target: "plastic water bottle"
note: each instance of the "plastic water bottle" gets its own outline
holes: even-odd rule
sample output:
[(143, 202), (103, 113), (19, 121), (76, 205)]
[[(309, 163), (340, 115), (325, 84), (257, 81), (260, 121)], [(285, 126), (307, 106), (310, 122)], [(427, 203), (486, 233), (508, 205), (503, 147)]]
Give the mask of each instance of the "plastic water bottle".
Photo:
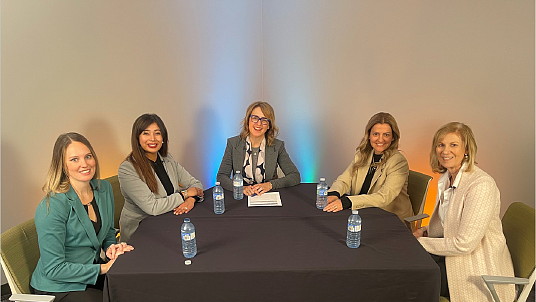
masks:
[(327, 196), (328, 186), (324, 177), (320, 178), (320, 181), (317, 186), (317, 190), (316, 207), (319, 209), (323, 209), (327, 204)]
[(195, 228), (193, 224), (191, 223), (189, 218), (185, 218), (183, 223), (181, 227), (181, 232), (182, 250), (184, 257), (189, 258), (193, 258), (197, 253), (196, 239)]
[(352, 213), (348, 219), (347, 236), (346, 243), (349, 248), (357, 248), (360, 246), (361, 228), (361, 218), (358, 213), (358, 210), (352, 210)]
[(213, 189), (214, 212), (216, 214), (223, 214), (225, 211), (224, 193), (223, 189), (220, 185), (220, 182), (216, 182), (216, 184)]
[(233, 177), (233, 196), (235, 200), (239, 200), (243, 199), (243, 179), (242, 175), (240, 171), (236, 171)]

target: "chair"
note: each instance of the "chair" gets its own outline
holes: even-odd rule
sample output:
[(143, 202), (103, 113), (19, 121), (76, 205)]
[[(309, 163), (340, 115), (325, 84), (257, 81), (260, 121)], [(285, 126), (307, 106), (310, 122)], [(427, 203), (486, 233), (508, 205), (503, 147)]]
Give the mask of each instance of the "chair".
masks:
[(422, 219), (429, 217), (427, 214), (423, 214), (424, 206), (427, 194), (429, 184), (432, 178), (431, 176), (418, 172), (411, 170), (410, 169), (408, 179), (408, 194), (412, 205), (413, 211), (416, 215), (414, 216), (405, 218), (405, 221), (409, 223), (412, 227), (412, 231), (420, 227)]
[(120, 184), (117, 175), (109, 177), (104, 179), (110, 182), (113, 190), (114, 200), (114, 228), (119, 231), (119, 221), (120, 215), (124, 205), (124, 198), (121, 192), (120, 188)]
[(39, 251), (37, 233), (35, 226), (34, 218), (23, 223), (8, 230), (1, 234), (0, 261), (11, 291), (14, 295), (10, 297), (10, 301), (53, 301), (55, 297), (46, 295), (30, 295), (30, 279), (39, 259)]
[(502, 220), (503, 230), (509, 250), (511, 255), (514, 268), (515, 277), (493, 276), (483, 275), (482, 278), (490, 291), (495, 302), (500, 302), (493, 284), (515, 284), (518, 289), (518, 293), (517, 302), (525, 302), (535, 282), (536, 277), (535, 270), (535, 209), (521, 202), (514, 202), (508, 208)]

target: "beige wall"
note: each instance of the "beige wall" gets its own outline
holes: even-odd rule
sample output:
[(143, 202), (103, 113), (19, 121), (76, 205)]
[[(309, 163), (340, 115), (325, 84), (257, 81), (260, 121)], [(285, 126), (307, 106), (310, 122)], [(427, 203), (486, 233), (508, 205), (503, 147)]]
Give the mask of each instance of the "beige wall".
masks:
[(389, 111), (397, 118), (402, 134), (401, 145), (413, 169), (431, 174), (427, 159), (433, 134), (440, 125), (453, 120), (465, 122), (473, 128), (479, 145), (478, 161), (481, 167), (494, 177), (502, 193), (503, 212), (512, 201), (523, 201), (534, 206), (534, 111), (534, 2), (529, 0), (509, 1), (413, 1), (301, 0), (93, 1), (57, 1), (2, 0), (1, 5), (1, 201), (2, 231), (31, 217), (42, 195), (40, 189), (47, 171), (54, 141), (61, 132), (76, 131), (86, 134), (100, 157), (104, 177), (112, 175), (129, 150), (130, 128), (134, 119), (144, 112), (154, 112), (162, 116), (168, 127), (171, 141), (170, 151), (189, 171), (210, 186), (223, 153), (225, 138), (236, 134), (245, 106), (253, 100), (263, 98), (275, 105), (282, 137), (307, 182), (325, 175), (330, 182), (348, 165), (368, 118), (377, 111)]

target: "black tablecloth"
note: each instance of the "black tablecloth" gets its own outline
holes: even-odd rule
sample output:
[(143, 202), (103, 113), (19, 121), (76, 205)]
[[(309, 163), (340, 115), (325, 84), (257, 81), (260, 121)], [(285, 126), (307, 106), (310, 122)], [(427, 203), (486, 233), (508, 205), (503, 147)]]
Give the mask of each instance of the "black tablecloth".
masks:
[[(377, 208), (367, 208), (359, 211), (362, 218), (362, 231), (361, 246), (357, 249), (350, 249), (345, 245), (347, 219), (351, 212), (347, 210), (336, 213), (326, 213), (315, 208), (316, 184), (301, 184), (295, 187), (280, 189), (283, 207), (247, 207), (247, 197), (239, 201), (234, 200), (230, 191), (225, 192), (226, 212), (221, 215), (214, 215), (211, 189), (205, 191), (205, 201), (196, 205), (188, 215), (176, 216), (171, 213), (144, 219), (130, 241), (135, 250), (119, 257), (108, 273), (104, 293), (105, 301), (187, 301), (198, 302), (233, 301), (330, 301), (439, 301), (439, 268), (399, 219), (393, 214)], [(185, 265), (181, 249), (180, 228), (184, 217), (189, 217), (196, 228), (198, 252), (191, 265)]]

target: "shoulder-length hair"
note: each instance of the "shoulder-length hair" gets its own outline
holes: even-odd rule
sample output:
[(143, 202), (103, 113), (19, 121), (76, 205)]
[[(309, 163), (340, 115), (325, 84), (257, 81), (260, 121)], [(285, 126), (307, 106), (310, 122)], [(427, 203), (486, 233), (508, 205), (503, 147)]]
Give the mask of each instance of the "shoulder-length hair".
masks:
[(265, 136), (267, 145), (270, 146), (273, 144), (276, 137), (279, 131), (279, 129), (276, 124), (275, 116), (275, 112), (273, 108), (269, 103), (261, 101), (256, 101), (248, 106), (245, 116), (242, 122), (242, 126), (241, 130), (240, 137), (245, 140), (250, 133), (249, 128), (249, 120), (253, 110), (258, 107), (261, 109), (266, 118), (270, 119), (269, 125), (269, 129), (266, 131)]
[(465, 155), (462, 164), (467, 163), (466, 169), (467, 173), (472, 171), (476, 163), (477, 144), (473, 133), (470, 127), (460, 122), (451, 122), (443, 126), (434, 134), (430, 155), (430, 164), (433, 172), (440, 173), (444, 173), (447, 169), (440, 164), (437, 155), (436, 148), (441, 140), (449, 133), (456, 133), (461, 139), (466, 156)]
[(132, 151), (126, 158), (135, 168), (137, 173), (153, 193), (157, 193), (158, 189), (157, 181), (152, 167), (148, 159), (145, 154), (146, 153), (141, 146), (139, 142), (139, 136), (151, 124), (156, 123), (160, 130), (163, 139), (161, 147), (158, 153), (162, 156), (167, 156), (168, 150), (168, 134), (165, 125), (159, 116), (155, 114), (143, 114), (136, 119), (132, 127), (131, 138), (131, 145)]
[(383, 112), (379, 112), (371, 117), (367, 124), (365, 128), (364, 135), (359, 145), (356, 149), (360, 156), (360, 158), (354, 165), (354, 170), (358, 169), (369, 164), (368, 160), (373, 148), (371, 144), (369, 139), (371, 130), (375, 124), (388, 124), (391, 128), (393, 138), (390, 145), (383, 153), (383, 157), (378, 165), (380, 165), (387, 161), (387, 160), (398, 148), (400, 137), (400, 132), (397, 123), (395, 119), (391, 114)]
[(96, 153), (88, 140), (83, 135), (73, 132), (61, 134), (54, 144), (51, 162), (45, 183), (42, 189), (46, 194), (49, 197), (54, 194), (67, 192), (70, 188), (70, 184), (66, 166), (66, 158), (65, 154), (68, 147), (72, 142), (79, 142), (85, 145), (89, 149), (95, 160), (96, 167), (93, 179), (99, 179), (100, 171), (98, 159)]

